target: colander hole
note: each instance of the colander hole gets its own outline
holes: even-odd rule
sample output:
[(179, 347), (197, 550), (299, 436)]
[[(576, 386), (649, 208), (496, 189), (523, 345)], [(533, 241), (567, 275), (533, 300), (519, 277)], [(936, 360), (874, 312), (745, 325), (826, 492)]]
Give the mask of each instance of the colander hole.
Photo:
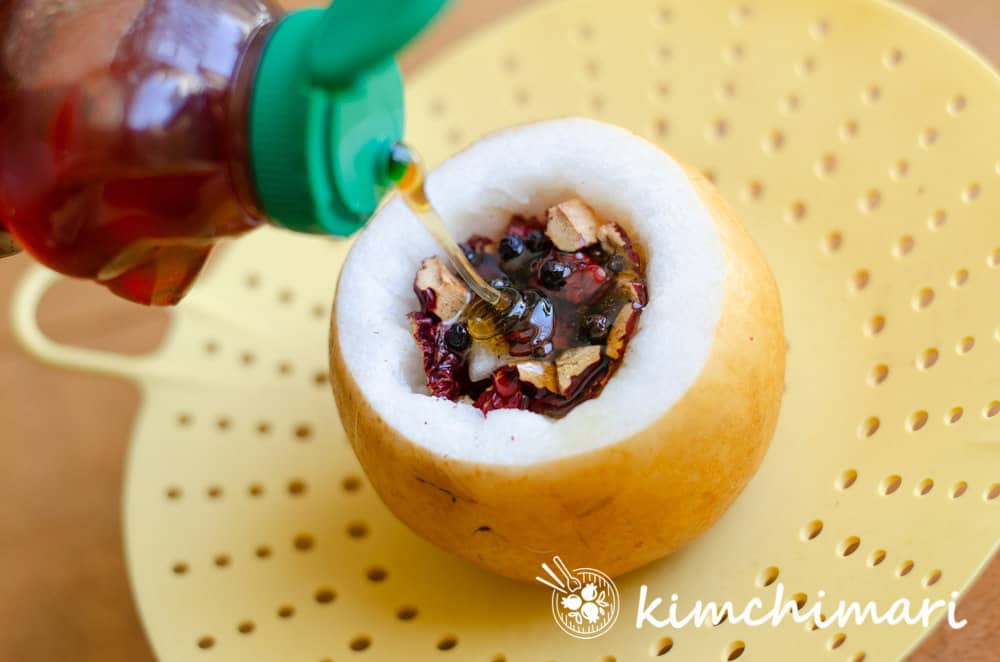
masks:
[(845, 121), (841, 126), (839, 132), (841, 139), (846, 142), (855, 139), (858, 135), (860, 131), (860, 123), (855, 119), (852, 118)]
[(873, 188), (866, 191), (859, 200), (859, 207), (863, 213), (870, 213), (875, 211), (882, 205), (882, 193), (877, 189)]
[(240, 354), (240, 362), (243, 366), (248, 367), (253, 365), (256, 361), (256, 355), (251, 352), (247, 351)]
[(315, 538), (309, 534), (304, 533), (302, 534), (298, 534), (293, 540), (293, 545), (295, 549), (301, 552), (306, 552), (312, 550), (315, 546)]
[(885, 550), (879, 549), (875, 549), (870, 555), (867, 562), (870, 567), (875, 567), (881, 564), (885, 559), (887, 554)]
[(884, 330), (886, 323), (886, 319), (883, 315), (879, 314), (871, 317), (866, 324), (865, 333), (870, 337), (876, 336)]
[(723, 655), (723, 659), (731, 662), (741, 657), (746, 649), (746, 644), (742, 641), (733, 641), (726, 648)]
[(295, 496), (300, 496), (306, 493), (307, 489), (307, 485), (303, 479), (293, 479), (288, 483), (287, 490), (290, 495)]
[(714, 169), (710, 168), (706, 168), (702, 170), (703, 176), (710, 182), (714, 185), (716, 185), (718, 181), (718, 177), (717, 173)]
[(277, 373), (281, 376), (287, 376), (291, 375), (294, 369), (291, 363), (286, 361), (282, 361), (277, 364), (276, 369)]
[(801, 536), (804, 541), (808, 541), (813, 540), (820, 535), (823, 529), (823, 524), (821, 520), (813, 520), (803, 527), (801, 532)]
[(324, 605), (332, 603), (336, 597), (336, 592), (329, 588), (320, 588), (315, 592), (314, 597), (315, 601), (319, 604)]
[(653, 125), (653, 129), (655, 137), (660, 140), (666, 139), (668, 137), (670, 130), (670, 122), (665, 118), (656, 118)]
[(744, 197), (750, 201), (758, 201), (763, 197), (765, 190), (764, 184), (759, 180), (753, 179), (746, 183), (744, 190)]
[(863, 662), (866, 658), (866, 653), (858, 651), (851, 657), (851, 662)]
[(957, 353), (962, 354), (966, 354), (970, 352), (975, 346), (975, 339), (970, 336), (966, 336), (957, 343), (956, 348)]
[(286, 305), (290, 304), (294, 300), (295, 296), (293, 291), (288, 289), (284, 289), (278, 292), (278, 300), (280, 304)]
[(882, 90), (880, 86), (876, 84), (871, 84), (863, 90), (862, 95), (861, 93), (862, 100), (865, 104), (872, 105), (876, 104), (882, 98)]
[(278, 617), (282, 619), (288, 619), (292, 618), (295, 614), (295, 610), (293, 606), (289, 605), (284, 605), (278, 608), (277, 613)]
[(430, 102), (428, 106), (428, 110), (431, 115), (435, 117), (440, 117), (445, 114), (446, 108), (445, 102), (439, 97), (435, 97)]
[(515, 55), (509, 54), (503, 58), (501, 65), (504, 71), (508, 73), (516, 73), (519, 69), (519, 63), (518, 59)]
[(801, 100), (799, 96), (795, 94), (789, 94), (782, 99), (779, 104), (779, 110), (786, 114), (791, 114), (797, 111), (801, 106)]
[(736, 94), (736, 83), (730, 80), (728, 80), (719, 85), (717, 93), (718, 98), (723, 101), (733, 98)]
[(838, 165), (838, 160), (837, 156), (831, 153), (825, 153), (817, 160), (814, 166), (814, 170), (817, 176), (824, 179), (832, 175), (836, 172)]
[(730, 15), (731, 21), (736, 25), (742, 25), (752, 18), (753, 13), (751, 7), (746, 4), (741, 4), (734, 8)]
[(320, 304), (316, 304), (311, 307), (310, 312), (313, 318), (319, 321), (324, 321), (328, 316), (328, 307), (324, 305)]
[(904, 235), (897, 240), (894, 246), (893, 251), (894, 255), (899, 258), (905, 257), (911, 253), (915, 245), (915, 241), (913, 237), (909, 235)]
[(795, 69), (796, 73), (801, 77), (807, 77), (815, 72), (817, 65), (815, 58), (811, 56), (805, 56), (796, 64)]
[(669, 83), (665, 81), (660, 81), (653, 87), (653, 95), (656, 99), (661, 100), (665, 99), (670, 96), (671, 87)]
[(844, 239), (842, 233), (838, 231), (833, 231), (826, 236), (823, 243), (823, 247), (825, 251), (831, 254), (838, 252), (842, 247)]
[(203, 636), (197, 640), (197, 644), (198, 648), (204, 650), (208, 650), (214, 647), (215, 643), (214, 637), (210, 636)]
[(978, 182), (974, 182), (967, 185), (963, 190), (961, 195), (963, 203), (970, 204), (979, 198), (981, 191), (981, 186)]
[(259, 483), (252, 483), (247, 487), (248, 494), (252, 497), (257, 498), (263, 495), (265, 490), (263, 486)]
[(268, 435), (273, 431), (273, 426), (270, 422), (266, 421), (259, 421), (256, 426), (256, 430), (259, 435), (264, 436)]
[(584, 62), (584, 71), (587, 77), (594, 78), (600, 77), (601, 69), (601, 63), (597, 59), (589, 58)]
[(908, 161), (904, 159), (900, 159), (889, 168), (889, 175), (891, 179), (898, 182), (905, 178), (909, 171), (909, 165)]
[(786, 219), (790, 222), (797, 223), (803, 221), (807, 213), (807, 206), (802, 200), (796, 200), (791, 203), (786, 213)]
[(761, 571), (758, 576), (757, 581), (758, 587), (765, 588), (773, 584), (777, 579), (780, 573), (778, 568), (775, 566), (769, 566)]
[(314, 384), (321, 387), (325, 387), (329, 384), (329, 380), (328, 373), (324, 370), (314, 372), (313, 379)]
[(910, 415), (907, 420), (906, 427), (911, 432), (916, 432), (924, 428), (928, 419), (928, 413), (923, 410), (918, 410)]
[(207, 488), (206, 493), (209, 498), (214, 500), (221, 499), (224, 493), (223, 488), (218, 485), (212, 485)]
[(189, 567), (188, 563), (184, 562), (175, 562), (172, 567), (172, 572), (176, 575), (181, 576), (185, 575), (189, 571)]
[(884, 478), (880, 483), (880, 492), (883, 496), (887, 496), (891, 495), (897, 491), (901, 485), (902, 479), (900, 475), (891, 475)]
[(891, 48), (883, 55), (883, 63), (886, 68), (890, 70), (893, 70), (899, 67), (904, 61), (904, 55), (901, 49), (897, 48)]
[(934, 569), (923, 578), (922, 583), (925, 588), (931, 587), (938, 583), (942, 575), (941, 571), (937, 569)]
[(165, 495), (168, 500), (172, 501), (176, 501), (182, 498), (183, 492), (181, 488), (176, 486), (169, 486), (165, 491)]
[(928, 221), (928, 227), (932, 230), (936, 230), (943, 226), (947, 222), (948, 216), (947, 212), (941, 208), (932, 213)]
[(871, 279), (871, 275), (869, 271), (865, 269), (860, 269), (852, 277), (850, 283), (850, 288), (854, 293), (859, 293), (865, 290), (869, 284)]
[(361, 487), (361, 479), (354, 475), (348, 475), (343, 478), (341, 484), (342, 488), (345, 492), (352, 493), (359, 491)]
[(985, 491), (984, 496), (984, 500), (988, 501), (992, 501), (996, 499), (1000, 494), (1000, 483), (994, 483)]
[(916, 362), (919, 369), (924, 370), (930, 369), (932, 367), (937, 363), (940, 355), (939, 351), (935, 348), (928, 348), (919, 355)]
[(491, 662), (507, 662), (507, 659), (505, 655), (501, 654), (498, 654), (492, 658)]
[(348, 525), (347, 530), (349, 537), (356, 539), (362, 539), (368, 536), (369, 530), (367, 525), (363, 522), (353, 522)]
[(231, 557), (227, 554), (219, 554), (214, 557), (213, 562), (216, 567), (221, 568), (227, 568), (231, 563)]
[(880, 427), (880, 420), (876, 417), (870, 417), (861, 424), (859, 431), (859, 436), (862, 438), (870, 438), (877, 432)]
[(443, 651), (449, 651), (455, 648), (458, 643), (458, 639), (453, 635), (446, 635), (439, 640), (437, 644), (437, 649)]
[(193, 417), (191, 413), (186, 412), (182, 412), (177, 415), (176, 420), (178, 427), (187, 427), (191, 426), (193, 422)]
[(718, 141), (724, 139), (729, 133), (730, 128), (729, 123), (725, 118), (717, 118), (711, 121), (706, 130), (706, 138), (710, 141)]
[(313, 429), (311, 425), (302, 423), (304, 424), (298, 424), (294, 429), (294, 434), (297, 439), (301, 441), (306, 441), (312, 438), (313, 434)]
[(913, 306), (916, 310), (924, 310), (932, 304), (935, 298), (935, 293), (933, 289), (929, 287), (925, 287), (914, 295)]
[(365, 651), (370, 647), (372, 642), (370, 637), (364, 635), (358, 636), (352, 639), (349, 644), (350, 649), (357, 652)]
[(216, 426), (220, 431), (224, 432), (229, 430), (232, 426), (233, 422), (231, 418), (227, 416), (220, 416), (216, 421)]
[(889, 376), (890, 370), (888, 366), (884, 364), (875, 365), (869, 375), (869, 385), (876, 386), (882, 384), (887, 378)]
[(954, 424), (960, 421), (964, 414), (964, 410), (961, 406), (953, 407), (945, 417), (946, 424)]
[(671, 22), (673, 18), (673, 11), (671, 7), (667, 5), (662, 5), (657, 9), (655, 19), (662, 24), (666, 24)]
[(730, 45), (723, 50), (723, 57), (724, 61), (729, 64), (736, 64), (744, 59), (746, 52), (745, 46), (741, 43), (736, 42)]
[(910, 574), (914, 567), (914, 563), (910, 560), (906, 560), (899, 565), (896, 570), (896, 575), (901, 578), (906, 576)]
[(836, 485), (837, 489), (841, 490), (845, 490), (854, 485), (858, 477), (858, 472), (854, 469), (844, 470), (838, 478)]
[(463, 140), (463, 134), (458, 128), (452, 128), (447, 131), (445, 135), (445, 139), (447, 143), (453, 146), (457, 146), (461, 144)]
[(409, 605), (405, 605), (397, 609), (396, 615), (397, 619), (408, 622), (414, 620), (418, 614), (418, 610), (416, 607)]
[(959, 481), (951, 488), (949, 497), (953, 499), (957, 499), (963, 496), (966, 492), (968, 488), (968, 484), (964, 481)]
[(387, 577), (387, 571), (383, 568), (379, 566), (370, 567), (366, 572), (366, 578), (373, 583), (379, 583), (384, 581)]
[(969, 278), (969, 271), (963, 268), (955, 272), (951, 279), (951, 284), (953, 288), (958, 288), (966, 284)]
[(934, 481), (929, 478), (925, 478), (915, 487), (914, 494), (917, 496), (924, 496), (931, 492), (934, 486)]
[(659, 60), (661, 63), (665, 63), (671, 60), (673, 55), (673, 51), (670, 46), (664, 45), (659, 45), (656, 49), (654, 54), (657, 60)]
[(261, 283), (261, 279), (259, 274), (255, 273), (248, 273), (244, 278), (244, 284), (247, 289), (254, 290), (260, 287)]
[(824, 38), (829, 35), (830, 29), (830, 22), (826, 19), (820, 19), (812, 24), (810, 27), (809, 32), (812, 37), (817, 40)]
[(237, 629), (239, 633), (245, 635), (253, 633), (256, 628), (255, 623), (251, 621), (244, 621), (238, 624)]
[(995, 268), (1000, 267), (1000, 248), (996, 248), (988, 258), (987, 262), (990, 267)]
[(762, 142), (762, 146), (765, 152), (772, 153), (776, 153), (782, 150), (785, 145), (786, 139), (785, 134), (776, 128), (763, 137)]
[(837, 551), (840, 556), (845, 557), (852, 555), (860, 547), (860, 539), (856, 536), (850, 536), (840, 543)]
[(674, 643), (671, 637), (664, 637), (653, 644), (651, 654), (658, 657), (666, 655), (673, 647)]
[(806, 594), (800, 592), (794, 594), (791, 596), (796, 605), (797, 609), (801, 611), (807, 603), (808, 598)]
[(994, 400), (989, 403), (984, 409), (983, 414), (987, 419), (991, 419), (995, 417), (1000, 411), (1000, 401)]
[(842, 633), (837, 633), (831, 637), (828, 643), (828, 648), (832, 651), (837, 649), (841, 647), (846, 640), (846, 635)]
[(935, 128), (931, 127), (922, 131), (918, 139), (920, 146), (926, 149), (934, 146), (938, 142), (939, 136), (939, 131)]
[(964, 95), (958, 94), (948, 101), (947, 109), (950, 114), (954, 116), (960, 115), (967, 107), (967, 100)]
[(527, 106), (531, 100), (531, 96), (528, 90), (521, 88), (517, 88), (514, 93), (514, 100), (517, 105), (523, 107)]
[(259, 559), (267, 559), (271, 557), (273, 553), (272, 549), (266, 545), (259, 545), (255, 550), (255, 556)]

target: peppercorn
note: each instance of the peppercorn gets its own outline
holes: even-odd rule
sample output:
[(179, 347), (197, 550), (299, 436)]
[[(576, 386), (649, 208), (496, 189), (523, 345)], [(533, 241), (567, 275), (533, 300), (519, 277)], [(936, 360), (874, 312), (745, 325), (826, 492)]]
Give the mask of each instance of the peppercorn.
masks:
[(459, 323), (451, 326), (446, 332), (444, 338), (446, 344), (452, 351), (459, 352), (463, 352), (471, 347), (472, 339), (467, 327), (464, 323)]
[(589, 315), (584, 320), (584, 330), (587, 336), (590, 340), (597, 341), (602, 340), (608, 336), (610, 325), (608, 318), (603, 315)]
[(620, 273), (624, 271), (627, 265), (624, 256), (617, 254), (609, 258), (605, 266), (608, 271), (612, 273)]
[(533, 230), (528, 233), (524, 239), (524, 244), (528, 250), (534, 253), (538, 253), (546, 251), (552, 247), (552, 243), (542, 230)]
[(571, 267), (556, 260), (548, 260), (542, 266), (540, 270), (539, 277), (542, 284), (547, 288), (553, 290), (561, 289), (565, 285), (567, 280), (572, 273)]
[(507, 235), (501, 239), (498, 249), (499, 255), (503, 261), (510, 261), (520, 256), (524, 253), (525, 247), (524, 241), (519, 237), (515, 235)]

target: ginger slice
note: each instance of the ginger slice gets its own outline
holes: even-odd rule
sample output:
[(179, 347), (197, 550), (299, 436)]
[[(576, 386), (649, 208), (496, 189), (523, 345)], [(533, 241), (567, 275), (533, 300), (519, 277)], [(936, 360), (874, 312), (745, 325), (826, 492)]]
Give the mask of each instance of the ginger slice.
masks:
[(594, 244), (598, 242), (598, 232), (601, 224), (593, 210), (585, 203), (578, 199), (571, 199), (549, 209), (547, 213), (548, 221), (546, 234), (560, 251), (573, 252)]
[(414, 286), (423, 302), (426, 296), (420, 293), (430, 291), (434, 297), (427, 306), (427, 310), (433, 313), (441, 320), (445, 322), (452, 320), (457, 317), (469, 301), (470, 293), (465, 284), (448, 270), (437, 256), (423, 260), (415, 278)]
[(638, 318), (641, 313), (641, 309), (637, 308), (632, 304), (627, 304), (620, 310), (613, 323), (607, 339), (606, 351), (609, 358), (616, 360), (623, 356), (628, 339), (633, 335), (633, 330), (632, 326)]
[(590, 370), (600, 364), (602, 360), (602, 347), (598, 345), (591, 345), (567, 349), (560, 354), (556, 361), (557, 380), (559, 391), (562, 395), (568, 395), (577, 387), (579, 378), (586, 375)]

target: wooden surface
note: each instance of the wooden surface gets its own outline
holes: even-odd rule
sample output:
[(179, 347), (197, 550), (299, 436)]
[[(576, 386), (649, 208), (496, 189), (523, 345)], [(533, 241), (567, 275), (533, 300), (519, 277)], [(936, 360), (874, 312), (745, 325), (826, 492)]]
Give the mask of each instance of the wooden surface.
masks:
[[(145, 662), (152, 659), (131, 601), (123, 560), (119, 512), (123, 459), (138, 398), (136, 390), (126, 383), (75, 375), (43, 367), (20, 354), (5, 324), (0, 325), (0, 646), (0, 662), (50, 662), (58, 659), (79, 662)], [(42, 326), (58, 340), (137, 354), (156, 347), (167, 321), (163, 312), (131, 307), (92, 285), (73, 283), (55, 289), (42, 308)], [(959, 615), (970, 620), (969, 628), (959, 631), (939, 629), (927, 640), (910, 662), (986, 662), (1000, 659), (1000, 559), (994, 559), (959, 608)], [(995, 63), (1000, 62), (1000, 24), (996, 0), (910, 0), (910, 4), (950, 27)], [(466, 0), (458, 2), (446, 20), (403, 58), (409, 72), (459, 36), (534, 0)], [(23, 256), (0, 262), (0, 310), (6, 311), (16, 279), (29, 263)], [(290, 0), (291, 4), (305, 5), (307, 0)]]

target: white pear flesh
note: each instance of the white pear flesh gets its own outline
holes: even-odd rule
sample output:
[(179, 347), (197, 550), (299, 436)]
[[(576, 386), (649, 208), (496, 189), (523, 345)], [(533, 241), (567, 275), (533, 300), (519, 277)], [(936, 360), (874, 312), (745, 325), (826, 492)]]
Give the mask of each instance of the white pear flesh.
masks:
[(587, 119), (559, 119), (510, 128), (485, 137), (434, 170), (428, 178), (428, 195), (459, 241), (475, 234), (498, 238), (513, 214), (543, 216), (548, 208), (575, 197), (587, 202), (602, 220), (619, 222), (636, 244), (645, 262), (649, 301), (620, 365), (602, 393), (558, 420), (518, 409), (483, 413), (469, 404), (428, 396), (420, 353), (411, 335), (407, 314), (419, 307), (412, 289), (414, 274), (424, 258), (443, 253), (398, 197), (383, 207), (355, 243), (343, 268), (335, 302), (330, 339), (331, 383), (347, 436), (374, 488), (391, 511), (419, 535), (442, 548), (502, 575), (531, 582), (542, 563), (559, 554), (570, 567), (592, 567), (616, 576), (666, 556), (693, 540), (721, 517), (757, 470), (775, 429), (783, 391), (786, 347), (778, 288), (767, 261), (711, 183), (649, 142), (623, 129)]

